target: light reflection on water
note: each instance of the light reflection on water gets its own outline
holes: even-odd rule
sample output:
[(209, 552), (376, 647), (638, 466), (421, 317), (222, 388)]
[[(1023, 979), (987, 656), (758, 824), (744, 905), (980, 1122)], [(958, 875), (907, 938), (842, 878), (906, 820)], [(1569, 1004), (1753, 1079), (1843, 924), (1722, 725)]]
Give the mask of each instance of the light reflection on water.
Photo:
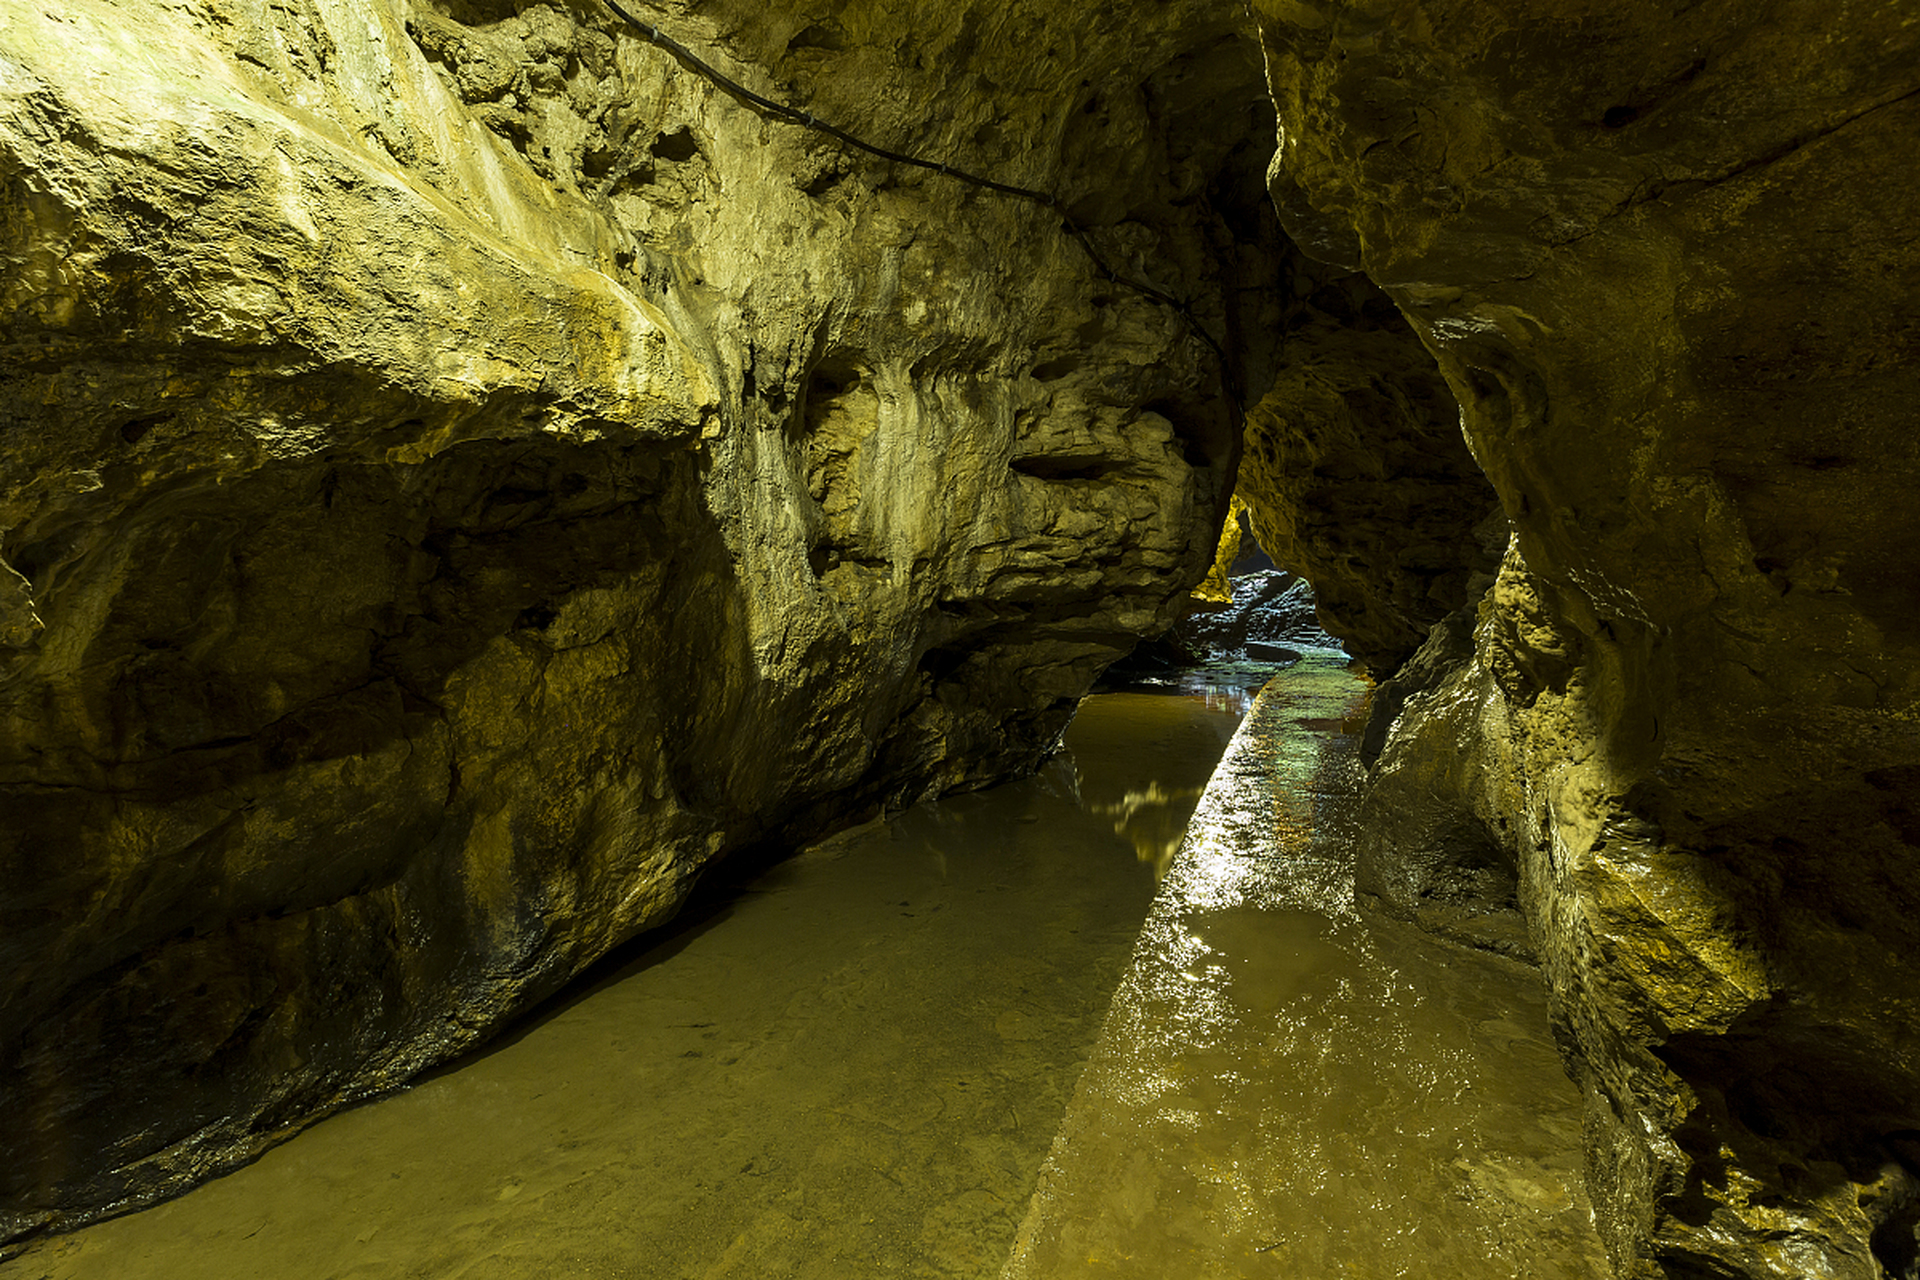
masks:
[[(1115, 834), (1131, 842), (1141, 863), (1153, 867), (1156, 881), (1166, 876), (1185, 834), (1187, 819), (1205, 788), (1208, 775), (1199, 775), (1182, 785), (1160, 775), (1111, 799), (1100, 791), (1080, 797), (1088, 811), (1111, 820)], [(1149, 674), (1132, 673), (1100, 699), (1151, 697), (1174, 698), (1203, 708), (1219, 717), (1206, 721), (1222, 734), (1217, 745), (1210, 742), (1200, 748), (1210, 766), (1251, 706), (1261, 686), (1278, 668), (1276, 664), (1223, 661), (1197, 667)], [(1070, 750), (1059, 757), (1071, 771), (1073, 756)]]
[(1132, 843), (1139, 861), (1153, 867), (1156, 881), (1165, 876), (1184, 833), (1184, 811), (1190, 811), (1204, 790), (1203, 785), (1172, 790), (1155, 781), (1142, 789), (1128, 790), (1118, 802), (1087, 805), (1090, 812), (1111, 819), (1114, 832)]
[[(1234, 659), (1214, 661), (1193, 667), (1150, 672), (1132, 671), (1104, 678), (1101, 692), (1154, 693), (1195, 698), (1209, 709), (1231, 714), (1236, 721), (1245, 716), (1259, 690), (1285, 664)], [(1323, 659), (1345, 656), (1337, 650), (1313, 650), (1313, 656)]]
[(902, 1277), (979, 1280), (1003, 1263), (1039, 1168), (1155, 889), (1151, 866), (1168, 853), (1237, 720), (1226, 697), (1111, 694), (1088, 700), (1067, 736), (1067, 749), (1035, 779), (929, 804), (820, 844), (743, 885), (738, 896), (638, 951), (625, 966), (479, 1056), (391, 1098), (332, 1117), (239, 1171), (171, 1203), (54, 1240), (0, 1267), (0, 1280), (182, 1280), (270, 1275), (279, 1280), (702, 1278), (837, 1280)]
[(1052, 1153), (1005, 1274), (1007, 1280), (1103, 1278), (1449, 1276), (1450, 1280), (1599, 1280), (1606, 1271), (1578, 1182), (1580, 1106), (1548, 1039), (1543, 996), (1534, 975), (1506, 962), (1461, 952), (1354, 909), (1349, 828), (1360, 771), (1355, 755), (1364, 687), (1337, 662), (1308, 659), (1275, 680), (1223, 761), (1162, 886)]
[[(1157, 868), (1234, 722), (1199, 696), (1111, 695), (1087, 703), (1062, 755), (1031, 781), (929, 805), (813, 847), (486, 1054), (385, 1101), (334, 1117), (241, 1171), (170, 1204), (53, 1241), (0, 1268), (0, 1280), (178, 1280), (258, 1274), (293, 1280), (460, 1277), (464, 1280), (977, 1278), (996, 1273), (1021, 1229), (1010, 1278), (1184, 1280), (1422, 1276), (1599, 1280), (1573, 1169), (1578, 1126), (1530, 978), (1355, 914), (1347, 852), (1358, 684), (1334, 662), (1291, 670), (1274, 726), (1223, 771), (1222, 798), (1169, 869), (1142, 934)], [(1102, 1042), (1070, 1109), (1075, 1076), (1098, 1031)]]

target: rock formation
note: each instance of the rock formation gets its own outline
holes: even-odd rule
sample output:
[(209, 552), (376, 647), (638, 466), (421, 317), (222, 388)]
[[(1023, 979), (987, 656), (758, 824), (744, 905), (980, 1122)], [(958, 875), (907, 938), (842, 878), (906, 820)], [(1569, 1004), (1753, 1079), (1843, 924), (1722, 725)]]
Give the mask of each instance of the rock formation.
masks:
[[(593, 3), (6, 3), (0, 5), (0, 345), (0, 707), (0, 1075), (0, 1239), (141, 1203), (245, 1158), (303, 1123), (468, 1047), (627, 937), (665, 920), (712, 858), (1034, 767), (1101, 665), (1171, 620), (1211, 558), (1238, 448), (1220, 363), (1177, 311), (1106, 277), (1052, 210), (869, 157), (744, 105)], [(1143, 17), (1062, 24), (1052, 4), (778, 6), (738, 0), (645, 7), (728, 74), (883, 144), (1057, 194), (1102, 258), (1227, 333), (1215, 249), (1235, 240), (1206, 197), (1217, 186), (1257, 203), (1271, 126), (1255, 58), (1228, 13), (1194, 0)]]
[(1480, 526), (1497, 516), (1498, 503), (1462, 438), (1458, 405), (1433, 359), (1387, 295), (1361, 272), (1313, 261), (1294, 247), (1284, 260), (1284, 277), (1276, 282), (1282, 320), (1273, 381), (1248, 415), (1238, 489), (1249, 507), (1257, 540), (1277, 562), (1311, 579), (1323, 626), (1341, 639), (1346, 650), (1381, 675), (1395, 670), (1419, 648), (1433, 624), (1467, 603), (1469, 579), (1499, 561), (1487, 555)]
[(1920, 506), (1920, 359), (1920, 32), (1897, 5), (1407, 0), (1176, 0), (1172, 3), (675, 0), (632, 6), (730, 77), (882, 146), (1060, 198), (1054, 207), (879, 159), (749, 105), (591, 0), (74, 0), (54, 8), (0, 0), (0, 1127), (0, 1240), (164, 1196), (476, 1042), (622, 940), (666, 919), (714, 858), (1034, 766), (1101, 665), (1173, 620), (1210, 562), (1236, 470), (1264, 546), (1314, 581), (1324, 623), (1381, 675), (1362, 877), (1373, 900), (1455, 938), (1539, 959), (1570, 1068), (1588, 1095), (1591, 1191), (1622, 1277), (1912, 1278), (1920, 1248)]
[(1854, 1278), (1914, 1275), (1920, 1164), (1920, 700), (1920, 457), (1911, 410), (1920, 389), (1920, 210), (1911, 176), (1920, 157), (1920, 30), (1901, 6), (1491, 3), (1255, 1), (1282, 133), (1272, 186), (1284, 225), (1302, 246), (1376, 280), (1407, 315), (1459, 400), (1468, 444), (1498, 492), (1512, 538), (1479, 609), (1438, 628), (1400, 693), (1405, 710), (1383, 743), (1367, 821), (1372, 884), (1387, 905), (1460, 936), (1537, 952), (1552, 988), (1558, 1029), (1588, 1101), (1589, 1180), (1620, 1276)]
[(1230, 579), (1236, 596), (1226, 605), (1194, 612), (1173, 627), (1153, 647), (1165, 647), (1190, 656), (1190, 663), (1212, 661), (1289, 662), (1299, 659), (1301, 648), (1340, 650), (1339, 642), (1319, 627), (1316, 606), (1310, 582), (1286, 571), (1260, 570)]

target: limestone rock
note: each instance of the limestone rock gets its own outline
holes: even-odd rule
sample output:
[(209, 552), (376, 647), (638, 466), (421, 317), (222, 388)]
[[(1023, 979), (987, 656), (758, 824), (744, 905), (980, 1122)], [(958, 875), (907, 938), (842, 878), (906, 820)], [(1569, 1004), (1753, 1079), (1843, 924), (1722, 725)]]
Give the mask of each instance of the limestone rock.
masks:
[(1486, 669), (1472, 663), (1476, 648), (1476, 608), (1457, 611), (1437, 625), (1412, 660), (1376, 690), (1361, 751), (1372, 767), (1357, 832), (1356, 890), (1361, 901), (1453, 941), (1525, 960), (1537, 959), (1519, 899), (1519, 867), (1497, 783), (1488, 777), (1504, 764), (1483, 751), (1457, 749), (1484, 739), (1483, 720), (1504, 710), (1497, 686)]
[[(1910, 177), (1920, 163), (1920, 33), (1900, 6), (1481, 3), (1255, 0), (1282, 132), (1272, 185), (1288, 231), (1306, 248), (1377, 280), (1409, 317), (1460, 403), (1467, 438), (1511, 522), (1511, 552), (1472, 620), (1473, 658), (1411, 696), (1379, 759), (1375, 884), (1411, 903), (1422, 883), (1475, 893), (1463, 871), (1479, 864), (1520, 913), (1552, 987), (1560, 1036), (1587, 1095), (1590, 1187), (1620, 1276), (1814, 1279), (1913, 1274), (1915, 1209), (1901, 1191), (1920, 1120), (1920, 826), (1920, 577), (1920, 453), (1910, 407), (1920, 399), (1920, 214)], [(1393, 865), (1396, 830), (1417, 847), (1411, 864)]]
[(1200, 608), (1230, 604), (1235, 599), (1231, 580), (1236, 560), (1241, 556), (1247, 509), (1245, 503), (1237, 496), (1232, 499), (1216, 548), (1215, 557), (1204, 579), (1192, 591), (1192, 598)]
[(1206, 660), (1266, 660), (1298, 658), (1298, 648), (1338, 650), (1338, 642), (1319, 627), (1311, 585), (1306, 580), (1283, 571), (1267, 570), (1237, 576), (1230, 580), (1234, 594), (1231, 603), (1218, 609), (1191, 614), (1168, 632), (1168, 639)]
[[(1315, 581), (1324, 623), (1384, 676), (1362, 884), (1380, 903), (1459, 938), (1537, 955), (1588, 1111), (1590, 1187), (1621, 1276), (1831, 1278), (1913, 1274), (1920, 1203), (1920, 819), (1920, 434), (1920, 302), (1920, 35), (1897, 6), (1452, 0), (1191, 0), (1127, 10), (1057, 2), (669, 0), (639, 7), (727, 74), (886, 146), (1060, 195), (1047, 207), (884, 162), (749, 108), (588, 1), (0, 1), (0, 1071), (0, 1238), (162, 1196), (482, 1038), (620, 941), (666, 918), (713, 858), (1033, 767), (1101, 665), (1171, 622), (1214, 555), (1250, 406), (1242, 490), (1267, 549)], [(1107, 273), (1190, 303), (1184, 315)]]
[[(1050, 210), (881, 162), (746, 107), (591, 3), (75, 0), (55, 7), (0, 0), (0, 1074), (0, 1239), (144, 1202), (247, 1157), (305, 1122), (471, 1046), (622, 940), (666, 919), (714, 857), (1034, 767), (1103, 663), (1169, 622), (1211, 559), (1238, 449), (1218, 361), (1177, 312), (1103, 277)], [(803, 13), (730, 0), (639, 6), (730, 75), (888, 145), (1059, 193), (1108, 261), (1192, 302), (1197, 321), (1226, 325), (1212, 246), (1236, 242), (1203, 197), (1211, 187), (1259, 193), (1266, 125), (1220, 132), (1219, 112), (1267, 122), (1256, 62), (1217, 7), (1193, 0), (1095, 24), (1058, 22), (1051, 4), (824, 2)]]
[(1256, 538), (1278, 563), (1311, 579), (1323, 623), (1354, 656), (1384, 677), (1408, 659), (1438, 620), (1468, 603), (1467, 581), (1493, 567), (1476, 527), (1498, 506), (1460, 431), (1458, 407), (1435, 362), (1386, 295), (1363, 275), (1310, 261), (1295, 249), (1275, 285), (1285, 304), (1272, 383), (1248, 416), (1238, 490), (1250, 506)]

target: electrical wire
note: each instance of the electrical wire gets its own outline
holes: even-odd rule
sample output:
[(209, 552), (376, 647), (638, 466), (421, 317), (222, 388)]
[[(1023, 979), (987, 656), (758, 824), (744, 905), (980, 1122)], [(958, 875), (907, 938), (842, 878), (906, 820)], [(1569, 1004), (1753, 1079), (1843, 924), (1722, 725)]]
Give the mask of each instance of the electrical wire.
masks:
[(1222, 388), (1241, 415), (1245, 410), (1224, 348), (1200, 322), (1188, 303), (1150, 284), (1118, 274), (1094, 245), (1087, 227), (1071, 215), (1056, 196), (1044, 191), (1002, 182), (942, 163), (875, 145), (806, 111), (764, 96), (730, 78), (651, 23), (639, 19), (616, 0), (602, 0), (608, 8), (647, 41), (732, 96), (784, 121), (827, 135), (845, 145), (887, 161), (927, 170), (965, 184), (1045, 207), (1059, 216), (1063, 229), (1079, 244), (1096, 270), (1106, 280), (1176, 311), (1190, 331), (1210, 349), (1219, 363)]

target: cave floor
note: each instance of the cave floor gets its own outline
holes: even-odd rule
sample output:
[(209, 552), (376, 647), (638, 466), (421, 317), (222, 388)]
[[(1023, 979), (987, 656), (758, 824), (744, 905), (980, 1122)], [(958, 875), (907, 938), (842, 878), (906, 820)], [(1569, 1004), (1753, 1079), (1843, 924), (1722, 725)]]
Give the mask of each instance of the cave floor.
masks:
[(1169, 1278), (1316, 1280), (1443, 1276), (1456, 1280), (1602, 1280), (1608, 1273), (1580, 1180), (1580, 1103), (1550, 1040), (1543, 987), (1527, 967), (1449, 946), (1354, 907), (1351, 826), (1362, 774), (1356, 756), (1366, 688), (1336, 660), (1313, 655), (1276, 678), (1262, 693), (1220, 764), (1163, 884), (1041, 1178), (1003, 1280), (1165, 1280)]
[(0, 1280), (173, 1280), (260, 1275), (292, 1280), (776, 1277), (982, 1277), (998, 1273), (1166, 862), (1248, 699), (1244, 686), (1179, 695), (1109, 694), (1086, 700), (1061, 754), (1037, 778), (921, 807), (835, 838), (763, 873), (717, 908), (709, 906), (583, 993), (574, 990), (491, 1048), (388, 1098), (330, 1117), (246, 1167), (172, 1202), (45, 1242), (0, 1269)]

